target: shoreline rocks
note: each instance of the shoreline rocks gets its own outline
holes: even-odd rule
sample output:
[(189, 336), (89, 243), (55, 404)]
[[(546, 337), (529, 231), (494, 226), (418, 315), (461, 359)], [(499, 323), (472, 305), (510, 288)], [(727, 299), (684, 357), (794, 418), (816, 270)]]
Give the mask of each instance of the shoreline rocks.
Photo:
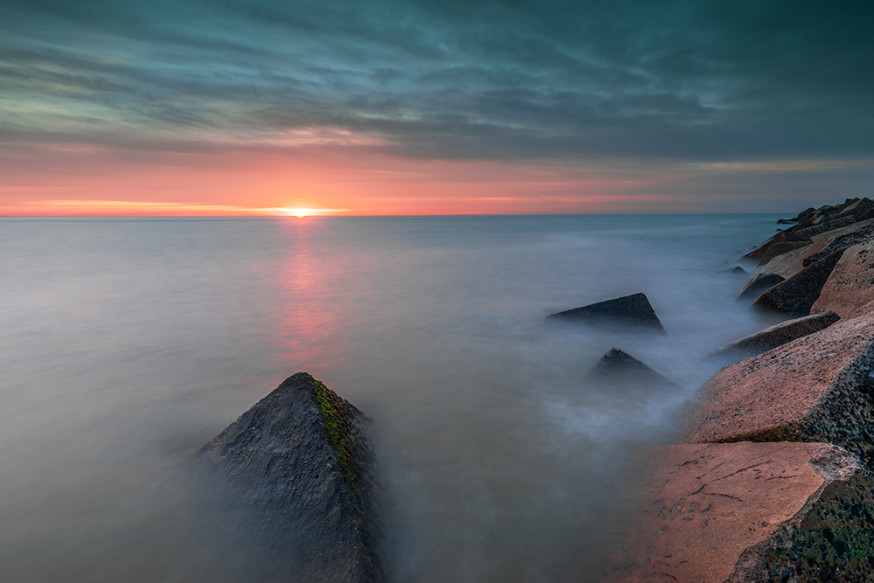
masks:
[[(629, 536), (623, 563), (604, 580), (612, 582), (667, 581), (729, 583), (801, 583), (874, 580), (874, 394), (874, 202), (866, 198), (804, 211), (795, 218), (780, 223), (793, 225), (772, 237), (745, 258), (759, 260), (759, 267), (738, 297), (753, 297), (755, 284), (765, 287), (753, 305), (801, 317), (771, 327), (726, 346), (720, 353), (753, 351), (757, 354), (720, 370), (700, 388), (690, 405), (690, 422), (682, 444), (652, 449), (653, 470), (643, 499), (649, 503)], [(756, 283), (767, 277), (775, 284)]]
[(283, 546), (294, 556), (294, 575), (300, 580), (319, 582), (376, 583), (385, 579), (377, 553), (378, 526), (374, 508), (375, 482), (373, 453), (366, 434), (366, 417), (356, 408), (307, 373), (297, 373), (286, 380), (207, 444), (200, 453), (201, 462), (230, 488), (253, 513), (271, 544)]

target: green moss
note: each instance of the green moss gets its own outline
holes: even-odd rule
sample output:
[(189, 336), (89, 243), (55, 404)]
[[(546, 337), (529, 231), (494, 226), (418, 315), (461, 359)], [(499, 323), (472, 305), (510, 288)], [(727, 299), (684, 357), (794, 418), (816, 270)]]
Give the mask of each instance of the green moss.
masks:
[(787, 533), (765, 556), (768, 572), (766, 581), (788, 581), (787, 574), (791, 574), (792, 580), (800, 583), (830, 581), (863, 581), (868, 579), (874, 570), (874, 493), (871, 475), (866, 472), (847, 481), (833, 484), (814, 505), (798, 527)]
[(327, 433), (336, 455), (347, 491), (358, 509), (360, 505), (361, 490), (359, 482), (360, 476), (356, 456), (356, 445), (357, 430), (352, 423), (353, 412), (350, 405), (319, 381), (312, 379), (312, 389)]

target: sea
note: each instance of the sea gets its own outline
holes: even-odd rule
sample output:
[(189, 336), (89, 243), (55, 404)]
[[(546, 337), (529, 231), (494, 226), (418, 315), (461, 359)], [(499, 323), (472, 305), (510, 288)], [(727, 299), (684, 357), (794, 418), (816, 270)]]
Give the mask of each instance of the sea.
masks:
[[(699, 386), (727, 362), (710, 356), (716, 348), (775, 322), (733, 298), (749, 276), (730, 272), (741, 256), (775, 232), (777, 215), (631, 215), (233, 218), (1, 218), (0, 234), (0, 578), (12, 582), (294, 582), (283, 563), (229, 516), (239, 512), (211, 494), (195, 462), (201, 447), (292, 373), (306, 370), (370, 416), (382, 489), (383, 555), (393, 583), (592, 581), (625, 532), (622, 520), (644, 475), (639, 464), (653, 445), (668, 443), (683, 430), (685, 407)], [(642, 291), (646, 293), (668, 335), (549, 322), (547, 314)], [(671, 391), (593, 385), (586, 373), (610, 347), (619, 347), (676, 383)]]

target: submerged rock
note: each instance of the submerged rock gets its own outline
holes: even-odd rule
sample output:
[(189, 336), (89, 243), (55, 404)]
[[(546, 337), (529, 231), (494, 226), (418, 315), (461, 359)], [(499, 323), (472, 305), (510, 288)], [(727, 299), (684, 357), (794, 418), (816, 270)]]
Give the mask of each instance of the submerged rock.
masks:
[(820, 441), (839, 445), (867, 459), (874, 453), (874, 406), (870, 397), (872, 387), (871, 374), (874, 369), (874, 311), (863, 316), (840, 321), (821, 331), (798, 339), (769, 351), (720, 370), (699, 390), (693, 407), (692, 424), (686, 442), (779, 441)]
[(823, 496), (837, 490), (858, 473), (860, 466), (856, 458), (841, 448), (822, 443), (744, 443), (725, 444), (687, 444), (654, 448), (650, 457), (654, 467), (645, 499), (650, 501), (642, 517), (632, 529), (620, 566), (606, 580), (612, 583), (674, 582), (717, 583), (748, 581), (767, 581), (767, 558), (764, 549), (784, 549), (786, 543), (779, 538), (794, 529), (806, 516), (820, 510), (817, 503)]
[(677, 387), (674, 383), (642, 362), (617, 348), (613, 347), (606, 353), (602, 357), (588, 373), (587, 378), (600, 382), (607, 382), (614, 383), (620, 386), (633, 385), (642, 388), (656, 388)]
[(604, 301), (550, 315), (549, 318), (571, 321), (577, 321), (595, 324), (616, 324), (640, 327), (652, 331), (665, 334), (664, 328), (645, 294), (637, 293), (631, 295)]
[(295, 555), (295, 580), (331, 583), (373, 583), (384, 579), (375, 548), (377, 531), (373, 505), (374, 487), (373, 454), (365, 433), (366, 418), (361, 412), (307, 373), (297, 373), (287, 379), (204, 447), (200, 455), (260, 518), (266, 535), (276, 545), (288, 545), (289, 552)]
[(749, 280), (738, 292), (735, 299), (742, 300), (752, 298), (757, 298), (761, 293), (785, 280), (783, 276), (771, 273), (759, 273)]
[(822, 289), (839, 260), (844, 250), (839, 250), (813, 264), (786, 280), (774, 286), (761, 294), (754, 304), (759, 307), (786, 313), (793, 316), (801, 316), (809, 314), (812, 307), (818, 298)]
[(731, 343), (717, 351), (715, 355), (728, 355), (732, 354), (750, 356), (770, 350), (796, 339), (819, 331), (838, 321), (840, 317), (833, 311), (820, 313), (802, 317), (783, 322)]

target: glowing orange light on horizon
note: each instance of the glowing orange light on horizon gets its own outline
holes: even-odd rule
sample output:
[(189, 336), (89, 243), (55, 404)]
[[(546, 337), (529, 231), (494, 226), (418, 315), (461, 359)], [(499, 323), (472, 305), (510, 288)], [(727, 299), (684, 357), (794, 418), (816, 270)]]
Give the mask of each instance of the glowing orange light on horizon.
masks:
[(310, 215), (310, 210), (306, 208), (295, 208), (290, 210), (291, 214), (298, 218), (304, 218)]

